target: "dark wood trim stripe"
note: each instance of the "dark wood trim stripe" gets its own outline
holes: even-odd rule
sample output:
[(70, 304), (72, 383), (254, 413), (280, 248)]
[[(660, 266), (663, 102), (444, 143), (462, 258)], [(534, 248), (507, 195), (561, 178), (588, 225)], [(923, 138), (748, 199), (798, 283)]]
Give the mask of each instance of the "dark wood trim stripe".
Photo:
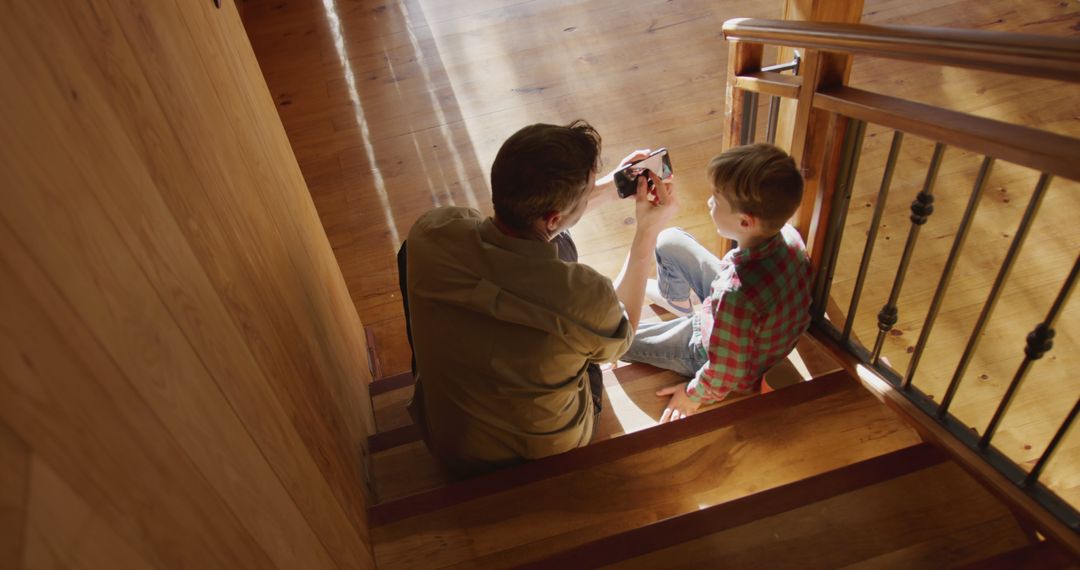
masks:
[(957, 570), (1059, 570), (1074, 569), (1080, 566), (1080, 561), (1074, 560), (1053, 542), (1047, 540), (1019, 548), (971, 563), (957, 568)]
[(421, 439), (421, 435), (419, 430), (415, 425), (411, 423), (405, 426), (383, 432), (379, 432), (373, 435), (368, 437), (368, 448), (371, 453), (375, 453), (417, 441)]
[(664, 520), (576, 547), (519, 567), (523, 569), (556, 568), (594, 568), (632, 558), (746, 524), (922, 470), (946, 461), (948, 456), (936, 447), (923, 443), (715, 506)]
[(369, 386), (369, 393), (371, 397), (409, 386), (415, 382), (411, 372), (405, 372), (397, 375), (378, 379), (371, 382)]
[(678, 421), (643, 430), (470, 479), (452, 483), (440, 488), (376, 505), (369, 509), (369, 521), (372, 526), (382, 526), (420, 514), (447, 507), (537, 481), (603, 464), (732, 425), (748, 417), (771, 410), (791, 406), (854, 389), (862, 389), (858, 382), (844, 370), (830, 373), (814, 380), (763, 395), (750, 398)]

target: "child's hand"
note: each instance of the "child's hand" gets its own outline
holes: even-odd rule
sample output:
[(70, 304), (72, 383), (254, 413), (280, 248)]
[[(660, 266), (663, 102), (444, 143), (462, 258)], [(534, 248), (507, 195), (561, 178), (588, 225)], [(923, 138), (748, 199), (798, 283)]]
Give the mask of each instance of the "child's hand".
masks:
[(671, 398), (662, 415), (659, 423), (665, 423), (684, 418), (691, 415), (699, 409), (701, 404), (697, 402), (693, 402), (686, 393), (687, 382), (661, 389), (655, 394), (662, 397), (670, 395)]

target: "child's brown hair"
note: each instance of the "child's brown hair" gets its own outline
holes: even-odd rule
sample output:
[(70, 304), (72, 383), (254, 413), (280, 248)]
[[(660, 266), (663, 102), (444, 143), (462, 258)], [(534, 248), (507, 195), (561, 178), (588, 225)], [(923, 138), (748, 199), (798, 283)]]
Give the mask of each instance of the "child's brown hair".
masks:
[(764, 229), (768, 231), (778, 231), (797, 210), (801, 202), (803, 190), (803, 179), (794, 161), (785, 151), (771, 144), (757, 143), (732, 148), (713, 158), (708, 165), (708, 174), (715, 192), (727, 199), (733, 211), (752, 215), (760, 220)]

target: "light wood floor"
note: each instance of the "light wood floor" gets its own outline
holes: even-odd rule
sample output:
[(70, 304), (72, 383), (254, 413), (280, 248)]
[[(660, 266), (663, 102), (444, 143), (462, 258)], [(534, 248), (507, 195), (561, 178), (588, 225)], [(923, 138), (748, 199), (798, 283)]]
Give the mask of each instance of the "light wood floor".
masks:
[[(415, 218), (433, 206), (455, 204), (490, 212), (487, 170), (501, 142), (521, 126), (536, 122), (564, 123), (579, 117), (591, 121), (604, 136), (604, 161), (610, 166), (634, 148), (668, 146), (673, 160), (683, 207), (676, 222), (708, 245), (717, 247), (705, 206), (704, 164), (720, 149), (726, 48), (718, 30), (731, 17), (780, 17), (781, 0), (590, 1), (312, 0), (249, 0), (243, 7), (250, 38), (363, 322), (373, 332), (384, 375), (409, 368), (393, 255)], [(1080, 247), (1080, 229), (1071, 219), (1080, 201), (1075, 183), (1057, 180), (987, 332), (953, 408), (961, 418), (983, 427), (1022, 356), (1023, 336), (1041, 320)], [(1080, 90), (1048, 82), (1010, 79), (948, 68), (919, 69), (907, 64), (866, 59), (856, 63), (851, 81), (857, 86), (1080, 137)], [(1024, 207), (1037, 174), (999, 162), (916, 382), (927, 393), (942, 394)], [(990, 29), (1076, 37), (1080, 28), (1080, 5), (1073, 1), (939, 0), (866, 0), (864, 22)], [(903, 371), (917, 336), (980, 158), (951, 148), (937, 184), (937, 211), (925, 228), (900, 304), (899, 334), (888, 338), (884, 355)], [(1036, 366), (999, 433), (997, 444), (1021, 463), (1034, 461), (1080, 392), (1070, 373), (1078, 363), (1075, 302), (1059, 322), (1054, 350)], [(873, 260), (876, 276), (868, 282), (855, 328), (861, 340), (872, 344), (876, 314), (888, 293), (908, 227), (907, 206), (921, 185), (931, 144), (908, 137)], [(847, 306), (891, 134), (870, 127), (834, 291), (838, 304)], [(632, 206), (615, 202), (589, 212), (574, 231), (583, 260), (607, 275), (615, 275), (633, 233)], [(1075, 503), (1080, 503), (1080, 438), (1073, 435), (1049, 467), (1043, 479)]]

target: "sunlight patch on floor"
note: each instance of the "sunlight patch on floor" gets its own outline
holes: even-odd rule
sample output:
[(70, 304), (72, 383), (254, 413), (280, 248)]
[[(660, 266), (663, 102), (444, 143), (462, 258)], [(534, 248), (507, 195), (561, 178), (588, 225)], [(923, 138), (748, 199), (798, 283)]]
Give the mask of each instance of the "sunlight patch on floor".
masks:
[(637, 406), (626, 392), (620, 382), (616, 379), (605, 379), (604, 386), (605, 393), (608, 397), (611, 410), (619, 424), (623, 433), (630, 433), (658, 425), (657, 421), (651, 417)]
[[(460, 181), (469, 207), (479, 210), (479, 204), (459, 153), (454, 145), (448, 145), (448, 149), (452, 155), (455, 173), (453, 177), (444, 175), (440, 177), (440, 181), (453, 180)], [(403, 19), (407, 22), (406, 31), (425, 84), (429, 86), (433, 85), (427, 66), (423, 60), (422, 53), (419, 43), (413, 31), (408, 9), (403, 2), (399, 6)], [(430, 106), (435, 113), (440, 132), (444, 140), (449, 141), (453, 140), (442, 105), (436, 96), (434, 89), (429, 87), (427, 91)], [(448, 205), (455, 205), (452, 194), (447, 187), (447, 193), (450, 197)], [(429, 176), (429, 185), (436, 205), (440, 205), (434, 194)], [(417, 155), (423, 157), (422, 153)]]
[(377, 163), (365, 114), (359, 94), (356, 88), (356, 78), (350, 62), (335, 0), (323, 0), (323, 5), (336, 52), (343, 72), (354, 114), (355, 121), (360, 131), (367, 160), (372, 170), (373, 183), (389, 230), (394, 253), (400, 248), (401, 242), (382, 173)]

